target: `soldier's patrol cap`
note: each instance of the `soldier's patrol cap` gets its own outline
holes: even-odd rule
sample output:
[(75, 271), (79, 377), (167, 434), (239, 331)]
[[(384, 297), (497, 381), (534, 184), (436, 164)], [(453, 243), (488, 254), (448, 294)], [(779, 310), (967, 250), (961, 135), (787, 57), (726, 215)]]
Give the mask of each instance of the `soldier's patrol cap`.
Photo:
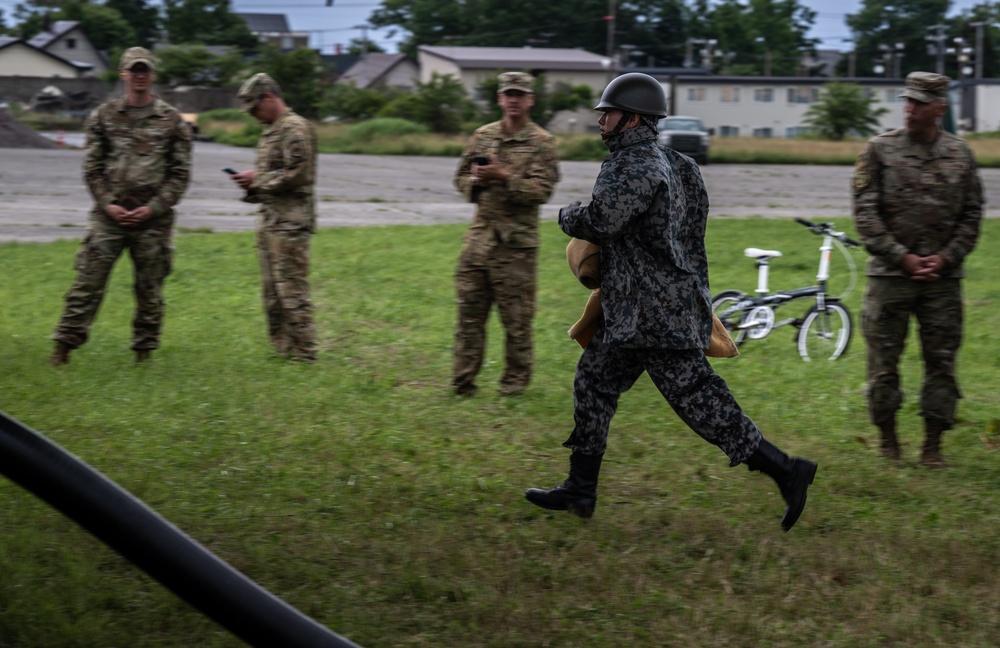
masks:
[(146, 65), (151, 71), (155, 71), (156, 68), (153, 54), (148, 49), (141, 47), (133, 47), (124, 51), (121, 56), (119, 68), (129, 70), (137, 64), (141, 63)]
[(518, 91), (530, 94), (534, 94), (534, 77), (528, 73), (522, 72), (504, 72), (499, 75), (498, 80), (499, 82), (498, 93), (502, 94), (507, 91), (511, 90)]
[(906, 78), (904, 91), (898, 97), (903, 98), (911, 98), (922, 103), (930, 103), (934, 101), (947, 98), (948, 86), (951, 80), (949, 77), (939, 74), (919, 71), (910, 73)]
[(265, 92), (271, 92), (277, 94), (279, 91), (277, 83), (267, 73), (256, 73), (244, 82), (237, 93), (237, 98), (241, 100), (241, 110), (247, 112), (251, 112), (256, 106)]

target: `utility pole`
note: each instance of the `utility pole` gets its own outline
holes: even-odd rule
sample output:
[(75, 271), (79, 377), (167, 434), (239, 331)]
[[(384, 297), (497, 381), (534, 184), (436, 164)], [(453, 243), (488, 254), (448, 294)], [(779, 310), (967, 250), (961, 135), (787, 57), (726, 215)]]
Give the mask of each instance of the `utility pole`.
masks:
[(932, 36), (925, 36), (926, 40), (935, 43), (935, 52), (937, 59), (937, 68), (936, 70), (938, 74), (944, 74), (944, 64), (945, 48), (944, 43), (946, 39), (944, 32), (946, 26), (942, 24), (937, 24), (926, 28), (930, 31), (936, 30), (936, 35)]
[(983, 78), (984, 40), (984, 30), (985, 22), (972, 22), (970, 25), (976, 28), (975, 44), (975, 78), (979, 79)]
[(609, 5), (608, 14), (603, 18), (607, 23), (607, 41), (606, 45), (607, 49), (606, 54), (607, 58), (612, 61), (609, 67), (609, 82), (613, 79), (616, 74), (617, 69), (615, 51), (615, 45), (614, 40), (616, 17), (616, 0), (609, 0)]

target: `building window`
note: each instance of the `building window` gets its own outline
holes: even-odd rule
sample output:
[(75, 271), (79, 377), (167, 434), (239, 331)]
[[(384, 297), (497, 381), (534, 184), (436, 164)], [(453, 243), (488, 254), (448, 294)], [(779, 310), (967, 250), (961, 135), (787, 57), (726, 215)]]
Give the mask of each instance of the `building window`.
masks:
[(688, 101), (695, 102), (701, 102), (705, 101), (705, 96), (706, 92), (704, 87), (688, 87), (687, 97)]
[(736, 86), (722, 86), (720, 89), (720, 101), (723, 103), (739, 103), (740, 99), (740, 88)]
[(801, 104), (814, 103), (818, 97), (818, 88), (805, 86), (788, 88), (788, 103), (795, 104)]
[(773, 137), (773, 130), (768, 127), (764, 127), (760, 128), (753, 128), (753, 137), (762, 138), (769, 138)]
[(758, 88), (754, 90), (754, 101), (756, 102), (769, 103), (774, 101), (774, 92), (773, 88)]
[(795, 126), (791, 127), (786, 127), (786, 138), (793, 138), (801, 136), (810, 133), (810, 128), (802, 126)]
[(738, 126), (719, 126), (719, 133), (720, 137), (738, 137), (740, 130)]

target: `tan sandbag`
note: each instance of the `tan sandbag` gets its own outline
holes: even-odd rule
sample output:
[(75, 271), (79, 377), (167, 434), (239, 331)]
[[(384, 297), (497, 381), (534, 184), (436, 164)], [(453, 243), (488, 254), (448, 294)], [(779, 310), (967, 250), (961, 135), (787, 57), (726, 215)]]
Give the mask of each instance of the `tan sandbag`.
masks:
[(725, 326), (715, 314), (713, 314), (713, 327), (709, 346), (705, 351), (705, 356), (716, 358), (730, 358), (738, 356), (739, 352), (736, 345)]
[(568, 331), (570, 338), (578, 342), (582, 348), (586, 348), (589, 342), (599, 327), (603, 319), (603, 310), (601, 302), (600, 288), (592, 291), (587, 302), (583, 313), (581, 317)]
[(584, 286), (592, 290), (600, 288), (600, 246), (581, 239), (572, 238), (568, 244), (566, 250), (567, 260), (571, 270)]

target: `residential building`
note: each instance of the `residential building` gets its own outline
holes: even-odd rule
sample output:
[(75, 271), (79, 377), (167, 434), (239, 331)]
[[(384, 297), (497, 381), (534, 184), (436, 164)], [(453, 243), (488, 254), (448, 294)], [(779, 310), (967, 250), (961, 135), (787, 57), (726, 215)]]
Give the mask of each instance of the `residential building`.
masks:
[(396, 88), (413, 89), (420, 78), (420, 69), (413, 60), (402, 54), (390, 54), (375, 52), (369, 52), (361, 55), (359, 59), (338, 77), (337, 82), (349, 82), (362, 89), (383, 88)]
[(106, 58), (106, 54), (95, 47), (83, 29), (78, 21), (61, 20), (46, 24), (43, 30), (31, 38), (27, 40), (28, 44), (51, 55), (64, 59), (80, 70), (87, 70), (84, 75), (100, 76), (104, 72), (112, 67)]
[(93, 65), (84, 62), (67, 60), (33, 45), (28, 41), (12, 37), (0, 36), (0, 77), (74, 78), (93, 77)]
[(245, 21), (250, 32), (260, 40), (273, 46), (280, 51), (285, 52), (297, 49), (309, 47), (309, 32), (293, 32), (289, 26), (286, 15), (282, 14), (248, 13), (236, 13), (236, 15)]

